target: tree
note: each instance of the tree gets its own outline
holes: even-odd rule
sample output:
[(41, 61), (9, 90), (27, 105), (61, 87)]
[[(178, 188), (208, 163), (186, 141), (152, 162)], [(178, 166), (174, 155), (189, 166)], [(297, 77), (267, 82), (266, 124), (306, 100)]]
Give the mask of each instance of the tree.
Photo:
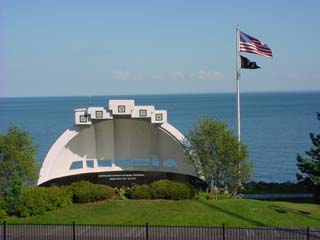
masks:
[(17, 205), (15, 202), (19, 201), (19, 194), (23, 186), (33, 184), (36, 179), (36, 153), (37, 147), (33, 144), (31, 139), (28, 133), (16, 127), (10, 127), (6, 135), (0, 134), (0, 193), (4, 193), (5, 203), (5, 207), (8, 213), (14, 213), (14, 209)]
[[(312, 143), (314, 147), (309, 150), (310, 151), (305, 151), (305, 154), (309, 156), (311, 158), (307, 158), (297, 154), (296, 161), (297, 159), (297, 164), (298, 168), (302, 174), (298, 173), (297, 174), (297, 178), (298, 180), (311, 185), (315, 193), (316, 198), (320, 201), (320, 133), (316, 135), (314, 133), (310, 133), (310, 138)], [(317, 115), (317, 119), (320, 120), (320, 112), (318, 112)]]
[(240, 186), (239, 182), (247, 182), (249, 179), (251, 174), (252, 166), (248, 159), (248, 151), (246, 145), (239, 143), (237, 138), (224, 122), (218, 120), (214, 120), (204, 117), (199, 120), (190, 131), (188, 138), (190, 144), (188, 156), (199, 177), (203, 178), (211, 189), (214, 187), (220, 189), (223, 187), (227, 188), (231, 194), (235, 194)]

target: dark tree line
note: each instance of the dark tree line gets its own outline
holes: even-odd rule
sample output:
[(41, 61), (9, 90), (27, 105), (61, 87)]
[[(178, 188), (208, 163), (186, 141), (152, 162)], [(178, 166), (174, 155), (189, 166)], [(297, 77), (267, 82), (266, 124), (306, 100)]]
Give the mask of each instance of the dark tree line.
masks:
[[(296, 160), (297, 158), (297, 165), (301, 173), (297, 173), (297, 179), (307, 184), (312, 187), (312, 189), (314, 192), (317, 200), (320, 200), (320, 134), (310, 133), (310, 137), (313, 147), (309, 150), (304, 153), (309, 157), (299, 155), (298, 153)], [(320, 122), (320, 112), (318, 112), (317, 114), (317, 118)]]

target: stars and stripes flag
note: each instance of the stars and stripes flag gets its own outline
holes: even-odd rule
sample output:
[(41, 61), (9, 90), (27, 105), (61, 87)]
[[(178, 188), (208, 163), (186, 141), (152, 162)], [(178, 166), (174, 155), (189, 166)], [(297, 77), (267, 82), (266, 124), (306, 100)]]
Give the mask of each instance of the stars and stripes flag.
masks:
[(259, 40), (244, 33), (240, 31), (240, 52), (244, 52), (256, 54), (264, 56), (270, 58), (272, 58), (272, 52), (270, 47), (266, 44)]

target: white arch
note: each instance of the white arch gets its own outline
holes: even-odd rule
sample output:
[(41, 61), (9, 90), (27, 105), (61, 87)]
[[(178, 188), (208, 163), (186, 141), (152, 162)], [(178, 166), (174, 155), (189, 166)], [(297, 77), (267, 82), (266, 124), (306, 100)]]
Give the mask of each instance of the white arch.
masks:
[[(68, 176), (89, 173), (109, 172), (118, 171), (149, 171), (168, 172), (184, 174), (194, 176), (196, 175), (192, 167), (187, 161), (183, 147), (186, 143), (186, 139), (182, 133), (170, 124), (166, 122), (166, 111), (154, 110), (153, 106), (136, 106), (130, 105), (131, 110), (128, 114), (111, 112), (100, 108), (96, 108), (103, 113), (104, 118), (98, 119), (93, 116), (95, 108), (89, 108), (90, 116), (86, 115), (85, 109), (76, 110), (75, 115), (75, 127), (67, 130), (58, 138), (49, 151), (42, 165), (39, 176), (38, 186), (51, 180)], [(113, 102), (112, 109), (123, 110), (117, 106), (123, 106), (126, 102), (117, 100), (117, 102)], [(146, 109), (151, 112), (145, 117), (137, 115), (137, 110)], [(82, 114), (89, 120), (85, 124), (81, 124), (79, 119)], [(71, 167), (74, 163), (78, 163), (83, 166)], [(157, 113), (162, 114), (162, 118), (154, 115)], [(109, 164), (102, 166), (98, 164), (103, 162)], [(127, 164), (120, 165), (121, 161)], [(137, 165), (139, 161), (143, 165)]]

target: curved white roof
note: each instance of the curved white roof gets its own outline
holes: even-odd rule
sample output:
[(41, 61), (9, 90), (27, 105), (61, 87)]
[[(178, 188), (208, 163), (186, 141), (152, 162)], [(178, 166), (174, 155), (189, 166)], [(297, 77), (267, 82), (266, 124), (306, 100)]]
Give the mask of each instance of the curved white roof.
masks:
[(133, 100), (109, 100), (109, 110), (102, 107), (93, 107), (78, 109), (75, 110), (75, 126), (71, 129), (66, 130), (56, 141), (49, 151), (42, 165), (39, 176), (38, 185), (54, 179), (72, 175), (94, 172), (118, 171), (129, 170), (158, 171), (180, 173), (195, 176), (195, 173), (192, 167), (187, 161), (185, 156), (184, 145), (188, 144), (183, 134), (178, 130), (167, 122), (167, 112), (164, 110), (155, 110), (154, 106), (135, 106)]

